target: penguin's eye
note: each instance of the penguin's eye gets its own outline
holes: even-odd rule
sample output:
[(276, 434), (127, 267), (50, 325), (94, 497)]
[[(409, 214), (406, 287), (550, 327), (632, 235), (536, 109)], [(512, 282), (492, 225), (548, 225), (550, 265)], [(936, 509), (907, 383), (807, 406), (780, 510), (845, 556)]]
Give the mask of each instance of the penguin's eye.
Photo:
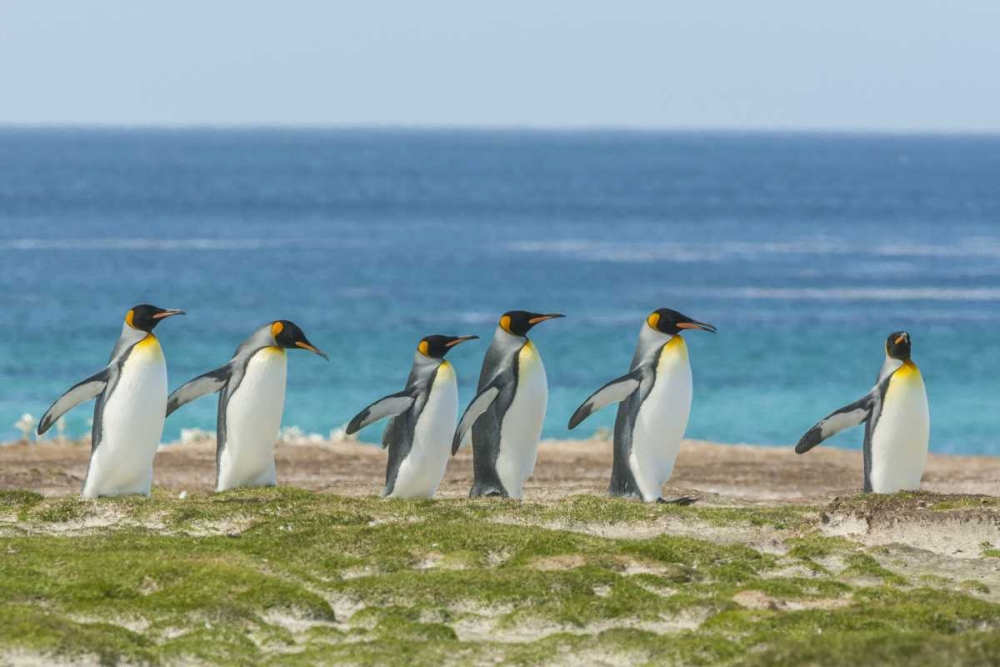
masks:
[(654, 312), (647, 317), (647, 322), (650, 327), (654, 329), (658, 329), (658, 325), (660, 320), (660, 313)]

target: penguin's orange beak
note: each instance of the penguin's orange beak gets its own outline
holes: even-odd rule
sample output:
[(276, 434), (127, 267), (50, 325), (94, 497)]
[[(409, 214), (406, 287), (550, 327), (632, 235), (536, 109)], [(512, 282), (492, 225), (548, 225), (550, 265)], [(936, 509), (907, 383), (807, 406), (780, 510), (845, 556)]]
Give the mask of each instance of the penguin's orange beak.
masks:
[(152, 318), (158, 320), (163, 319), (177, 315), (186, 315), (186, 311), (175, 309), (169, 309), (152, 315)]
[(295, 344), (298, 347), (312, 352), (323, 358), (329, 362), (329, 356), (308, 342), (300, 341), (296, 341)]
[(474, 340), (480, 338), (475, 335), (469, 335), (465, 336), (458, 337), (452, 340), (445, 344), (445, 347), (451, 348), (462, 343), (470, 340)]
[(712, 333), (717, 333), (716, 328), (712, 325), (707, 323), (691, 320), (692, 321), (679, 323), (675, 326), (680, 329), (694, 329), (706, 331)]
[(529, 325), (535, 325), (541, 322), (546, 321), (551, 319), (562, 318), (566, 316), (559, 313), (554, 313), (550, 314), (547, 314), (535, 316), (528, 320)]

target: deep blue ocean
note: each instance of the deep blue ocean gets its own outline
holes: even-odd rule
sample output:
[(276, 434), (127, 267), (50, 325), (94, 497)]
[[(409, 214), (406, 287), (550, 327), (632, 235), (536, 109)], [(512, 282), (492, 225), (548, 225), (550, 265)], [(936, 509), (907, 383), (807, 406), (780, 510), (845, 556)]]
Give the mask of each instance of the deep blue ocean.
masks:
[[(547, 367), (551, 398), (543, 437), (563, 438), (570, 413), (593, 389), (626, 371), (646, 313), (663, 305), (718, 326), (719, 334), (688, 334), (696, 390), (688, 436), (723, 442), (789, 445), (826, 412), (861, 397), (874, 383), (888, 332), (907, 328), (929, 391), (932, 452), (1000, 453), (1000, 137), (836, 135), (393, 131), (128, 131), (0, 129), (0, 441), (18, 437), (12, 425), (25, 411), (38, 417), (65, 389), (104, 366), (128, 308), (141, 301), (189, 311), (156, 330), (167, 355), (171, 388), (228, 360), (238, 343), (266, 320), (291, 318), (332, 357), (330, 363), (307, 353), (291, 353), (284, 424), (326, 435), (372, 400), (402, 388), (419, 337), (434, 333), (491, 335), (500, 314), (509, 308), (565, 312), (568, 318), (539, 325), (533, 336)], [(176, 439), (183, 427), (214, 429), (215, 397), (189, 405), (168, 419), (164, 440)], [(458, 347), (449, 357), (457, 369), (463, 403), (471, 397), (487, 340)], [(69, 413), (67, 430), (76, 436), (88, 431), (89, 403)], [(611, 407), (583, 423), (579, 436), (614, 422)], [(863, 435), (860, 428), (834, 439), (839, 446), (857, 447)], [(370, 428), (362, 439), (377, 442), (381, 430)]]

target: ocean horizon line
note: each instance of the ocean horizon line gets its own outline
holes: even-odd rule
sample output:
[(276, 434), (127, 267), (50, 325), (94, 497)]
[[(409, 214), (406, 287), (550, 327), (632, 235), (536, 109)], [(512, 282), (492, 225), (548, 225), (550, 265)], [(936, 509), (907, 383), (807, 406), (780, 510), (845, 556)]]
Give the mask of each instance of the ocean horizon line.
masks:
[(150, 122), (125, 123), (115, 122), (14, 122), (0, 121), (0, 132), (83, 132), (106, 133), (122, 132), (181, 133), (308, 133), (431, 134), (452, 133), (474, 135), (551, 135), (672, 136), (771, 137), (918, 138), (1000, 138), (1000, 128), (877, 128), (795, 127), (679, 126), (585, 125), (508, 124), (338, 123), (224, 123), (198, 122), (194, 123)]

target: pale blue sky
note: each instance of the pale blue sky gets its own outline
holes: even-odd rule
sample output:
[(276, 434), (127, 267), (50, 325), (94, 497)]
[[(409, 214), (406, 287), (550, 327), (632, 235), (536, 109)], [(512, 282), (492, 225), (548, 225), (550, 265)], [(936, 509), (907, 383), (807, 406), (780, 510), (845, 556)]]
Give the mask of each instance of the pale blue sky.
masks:
[(299, 1), (295, 2), (88, 0), (0, 0), (0, 123), (65, 124), (479, 126), (1000, 131), (1000, 1), (956, 2), (885, 0), (817, 3), (804, 1), (652, 2)]

